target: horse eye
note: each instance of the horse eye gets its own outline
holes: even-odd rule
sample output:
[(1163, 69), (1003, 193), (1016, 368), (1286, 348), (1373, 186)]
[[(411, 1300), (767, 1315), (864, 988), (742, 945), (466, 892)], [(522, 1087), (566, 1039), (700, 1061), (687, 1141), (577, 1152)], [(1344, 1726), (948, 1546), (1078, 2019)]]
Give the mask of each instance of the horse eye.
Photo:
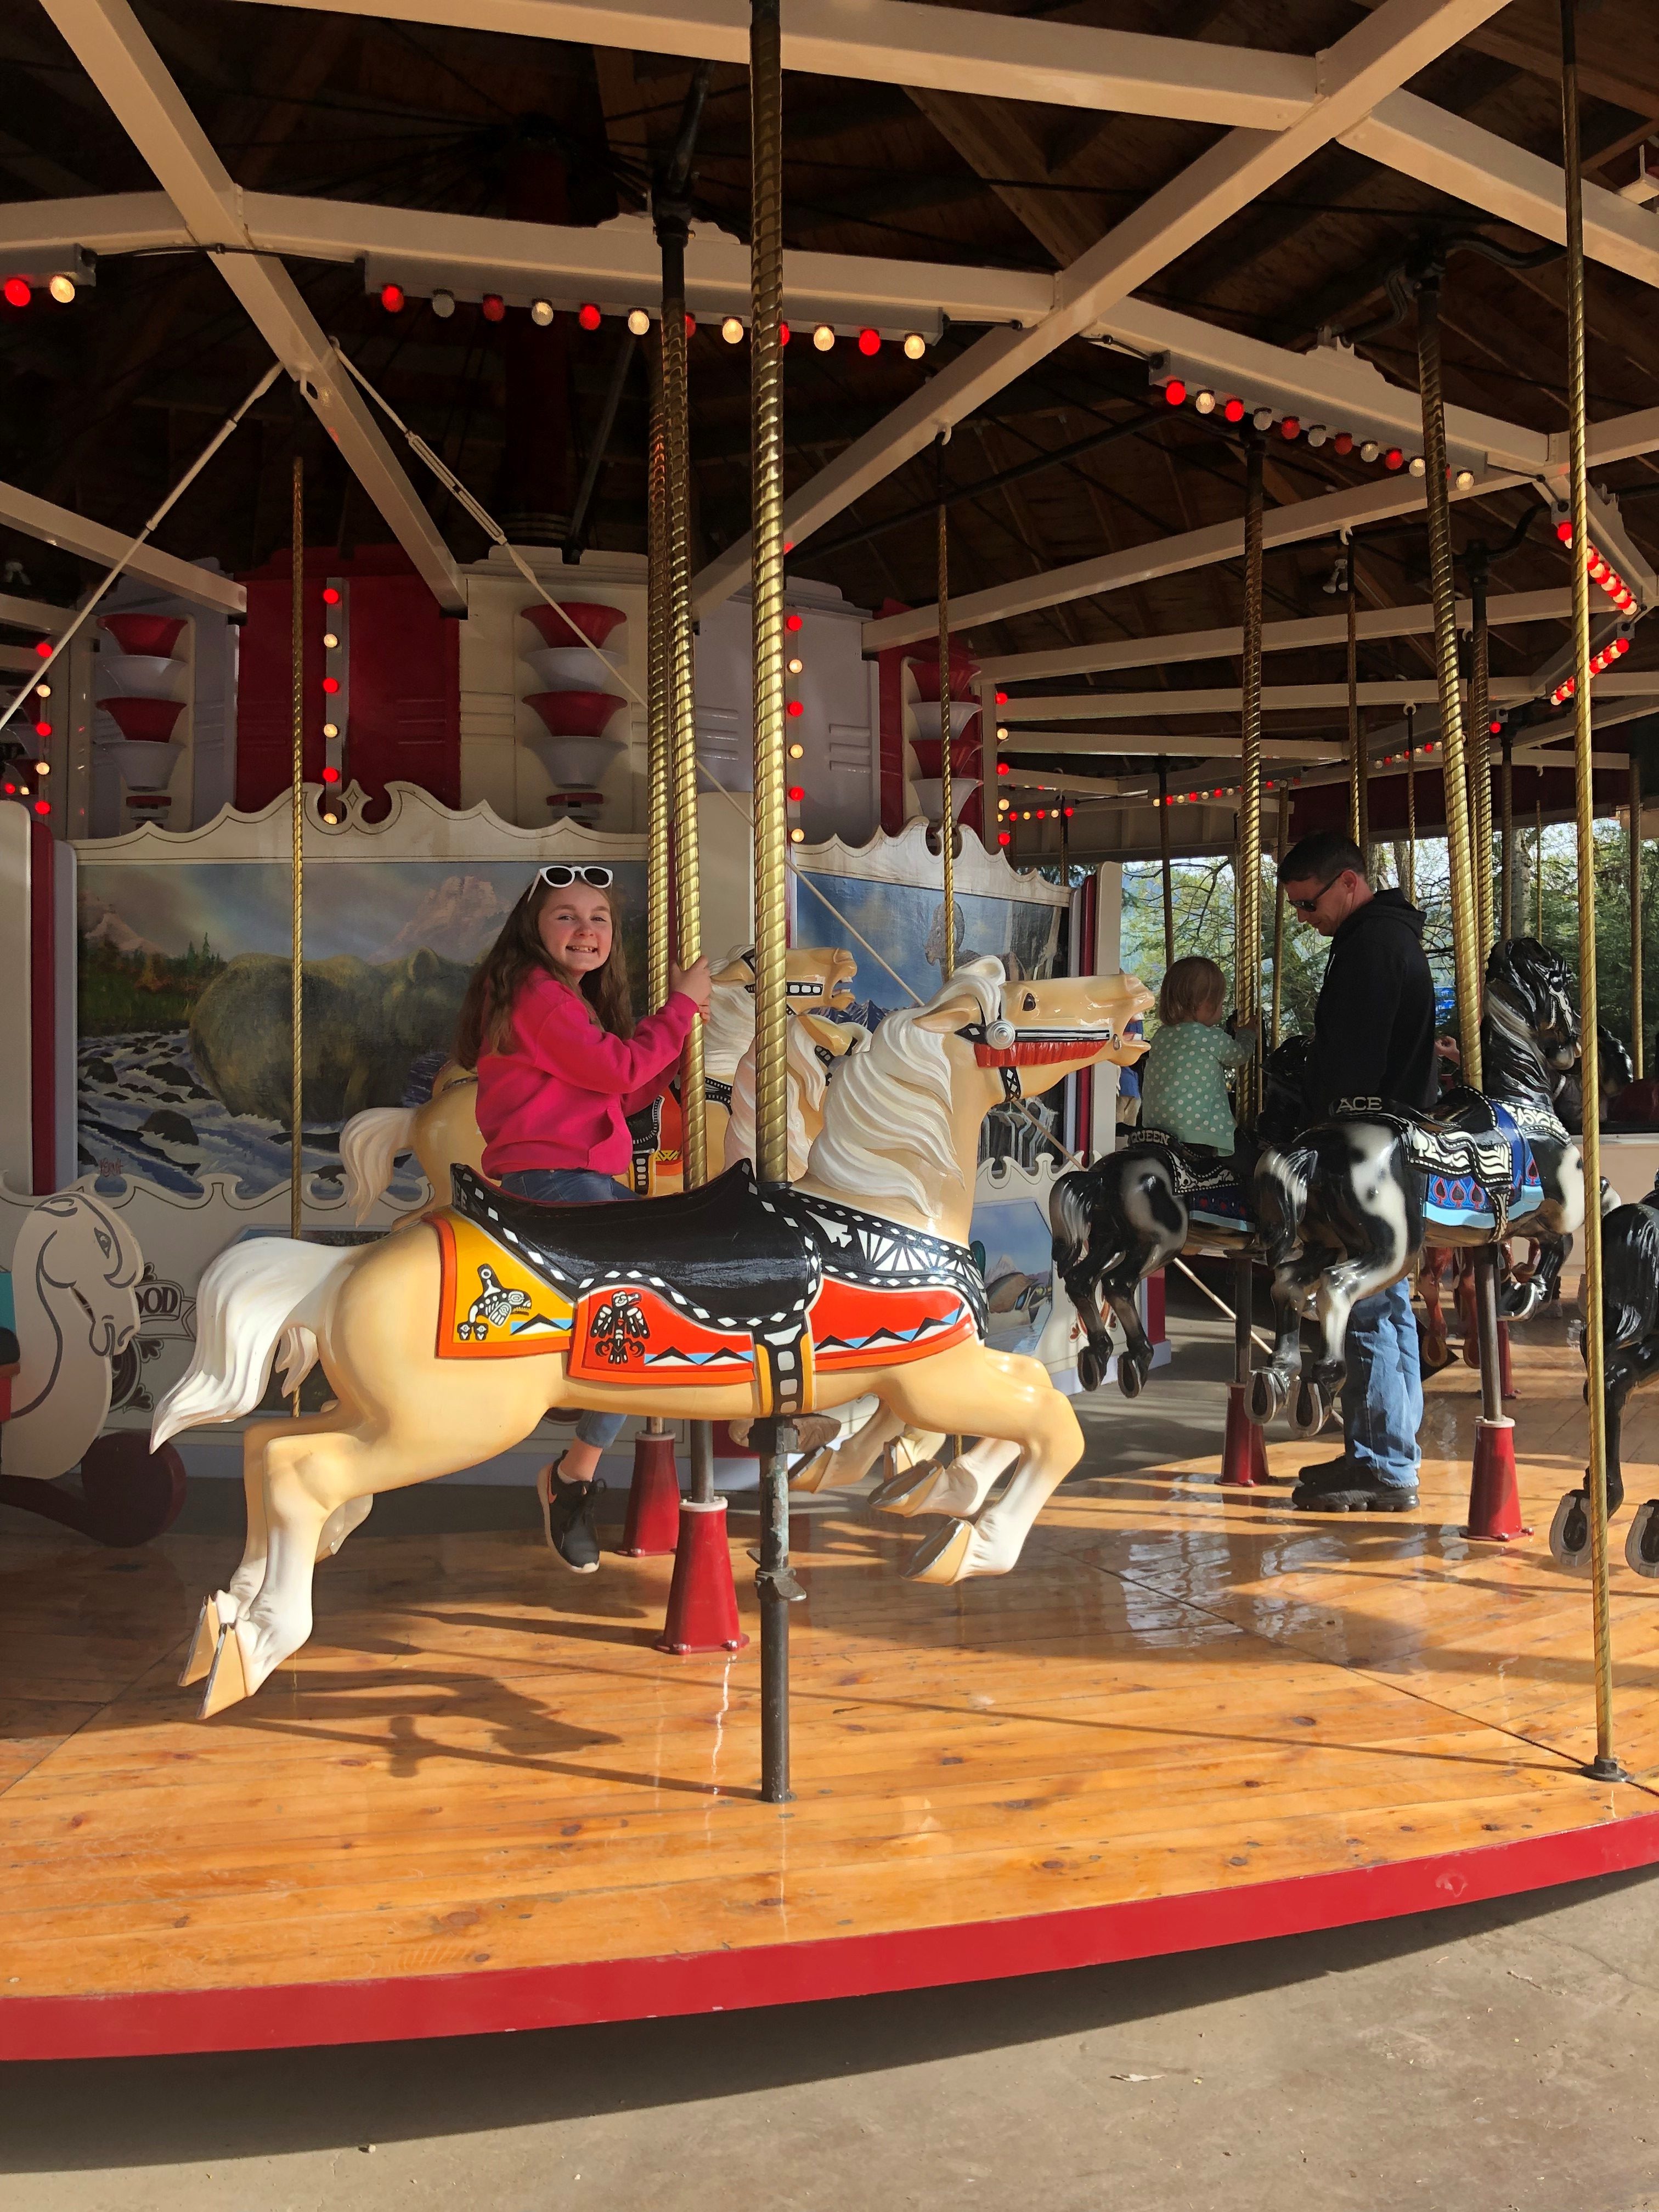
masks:
[(100, 1251), (107, 1257), (113, 1249), (111, 1240), (105, 1232), (100, 1231), (97, 1234), (97, 1240)]
[(1022, 1004), (1022, 1010), (1027, 1012), (1036, 1011), (1037, 1002), (1034, 994), (1028, 992), (1024, 994)]

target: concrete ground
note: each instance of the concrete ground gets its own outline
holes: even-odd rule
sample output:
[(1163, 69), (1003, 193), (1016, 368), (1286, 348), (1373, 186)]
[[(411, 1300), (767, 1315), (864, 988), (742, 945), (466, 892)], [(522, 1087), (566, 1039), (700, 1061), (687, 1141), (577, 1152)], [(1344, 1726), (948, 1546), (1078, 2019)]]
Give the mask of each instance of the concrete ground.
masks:
[[(1659, 2212), (1659, 1873), (1364, 1928), (1075, 1973), (769, 2011), (501, 2038), (246, 2056), (11, 2067), (0, 2080), (0, 2205), (27, 2212), (313, 2212), (313, 2208), (487, 2207), (496, 2212), (580, 2204), (597, 2212), (736, 2206), (767, 2212), (875, 2212), (915, 2206), (1078, 2212), (1375, 2212), (1404, 2204), (1481, 2212)], [(1225, 1354), (1220, 1331), (1188, 1321), (1182, 1358), (1141, 1407), (1091, 1412), (1091, 1448), (1111, 1422), (1113, 1464), (1194, 1455), (1218, 1434)], [(535, 1508), (501, 1491), (448, 1493), (443, 1510), (477, 1525)]]

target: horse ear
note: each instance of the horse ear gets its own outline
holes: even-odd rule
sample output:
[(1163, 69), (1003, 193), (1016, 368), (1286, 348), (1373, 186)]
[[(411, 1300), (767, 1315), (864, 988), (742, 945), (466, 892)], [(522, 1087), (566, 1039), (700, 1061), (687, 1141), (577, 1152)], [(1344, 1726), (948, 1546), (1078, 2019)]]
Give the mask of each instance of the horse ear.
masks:
[(954, 1031), (981, 1018), (981, 1008), (977, 998), (969, 994), (964, 994), (916, 1017), (916, 1027), (934, 1033), (947, 1033)]

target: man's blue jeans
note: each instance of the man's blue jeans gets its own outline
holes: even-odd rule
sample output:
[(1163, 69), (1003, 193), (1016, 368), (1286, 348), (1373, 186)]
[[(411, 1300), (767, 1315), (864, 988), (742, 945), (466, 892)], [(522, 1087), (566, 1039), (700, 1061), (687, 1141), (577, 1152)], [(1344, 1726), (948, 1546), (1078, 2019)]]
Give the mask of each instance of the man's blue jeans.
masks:
[[(544, 1203), (609, 1203), (629, 1195), (614, 1177), (596, 1170), (544, 1169), (513, 1171), (501, 1176), (501, 1187), (517, 1195)], [(582, 1413), (574, 1427), (577, 1439), (605, 1449), (613, 1443), (623, 1425), (627, 1416), (589, 1410)]]
[(1407, 1283), (1402, 1280), (1386, 1291), (1356, 1303), (1351, 1311), (1344, 1345), (1347, 1372), (1342, 1392), (1346, 1455), (1352, 1467), (1378, 1486), (1416, 1488), (1419, 1455), (1418, 1439), (1424, 1405), (1418, 1339)]

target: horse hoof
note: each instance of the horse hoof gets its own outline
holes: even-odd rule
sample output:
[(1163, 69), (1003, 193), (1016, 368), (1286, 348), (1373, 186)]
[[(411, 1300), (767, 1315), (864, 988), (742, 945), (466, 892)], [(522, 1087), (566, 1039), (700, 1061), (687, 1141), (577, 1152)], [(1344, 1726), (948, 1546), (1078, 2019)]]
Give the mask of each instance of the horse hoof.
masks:
[[(1570, 1569), (1581, 1569), (1589, 1564), (1590, 1533), (1586, 1494), (1581, 1488), (1567, 1490), (1558, 1504), (1549, 1534), (1549, 1549), (1554, 1560)], [(1639, 1514), (1630, 1533), (1633, 1542), (1641, 1517)]]
[(1126, 1351), (1117, 1363), (1117, 1379), (1121, 1395), (1127, 1399), (1134, 1400), (1142, 1393), (1146, 1377), (1131, 1355)]
[(1084, 1390), (1091, 1393), (1098, 1389), (1104, 1379), (1105, 1369), (1102, 1359), (1092, 1346), (1085, 1344), (1079, 1351), (1078, 1359), (1078, 1371), (1079, 1382)]
[(1297, 1388), (1291, 1419), (1292, 1427), (1297, 1434), (1312, 1437), (1324, 1428), (1329, 1409), (1320, 1387), (1314, 1382), (1304, 1381)]
[(208, 1677), (199, 1717), (206, 1719), (250, 1697), (252, 1688), (238, 1623), (231, 1623), (220, 1638), (210, 1672)]
[(1284, 1394), (1278, 1377), (1272, 1370), (1256, 1370), (1252, 1375), (1248, 1408), (1250, 1419), (1256, 1425), (1262, 1426), (1277, 1415), (1284, 1401)]
[(834, 1447), (826, 1446), (807, 1455), (794, 1469), (790, 1477), (789, 1488), (794, 1492), (814, 1492), (827, 1486), (834, 1456)]
[(972, 1522), (952, 1521), (918, 1547), (902, 1571), (906, 1579), (938, 1585), (951, 1585), (964, 1578), (975, 1532)]
[(915, 1468), (890, 1475), (872, 1492), (869, 1502), (872, 1509), (909, 1516), (925, 1510), (925, 1496), (932, 1492), (937, 1478), (942, 1471), (935, 1462), (929, 1460)]
[(1626, 1561), (1636, 1574), (1648, 1579), (1659, 1579), (1659, 1499), (1650, 1499), (1638, 1510), (1628, 1533), (1626, 1546)]
[(204, 1600), (191, 1643), (178, 1680), (182, 1687), (210, 1676), (225, 1632), (234, 1625), (238, 1609), (235, 1601), (222, 1590), (210, 1595)]

